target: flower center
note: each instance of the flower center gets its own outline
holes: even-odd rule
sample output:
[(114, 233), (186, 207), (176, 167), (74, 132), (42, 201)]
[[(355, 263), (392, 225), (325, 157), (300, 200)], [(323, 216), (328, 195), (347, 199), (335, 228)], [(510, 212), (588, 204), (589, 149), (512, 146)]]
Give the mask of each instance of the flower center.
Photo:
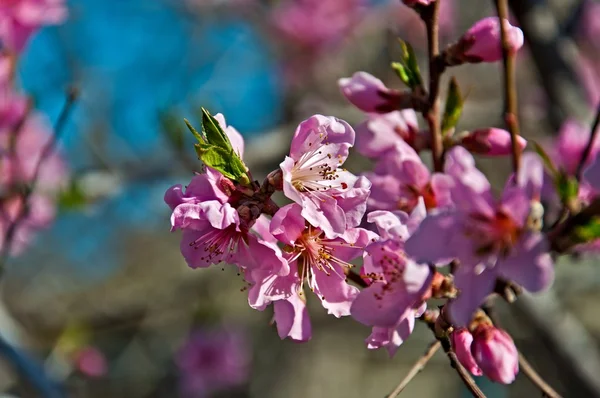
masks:
[(298, 275), (301, 282), (299, 291), (303, 291), (303, 285), (305, 281), (311, 290), (314, 291), (314, 277), (316, 272), (323, 272), (328, 276), (333, 274), (343, 279), (346, 278), (345, 274), (340, 274), (336, 265), (348, 269), (355, 266), (335, 256), (335, 247), (354, 246), (342, 241), (334, 241), (326, 239), (324, 234), (321, 230), (310, 227), (306, 229), (290, 251), (294, 253), (290, 262), (297, 259), (298, 269)]
[(479, 214), (471, 215), (467, 229), (467, 233), (477, 244), (477, 254), (484, 255), (494, 252), (498, 252), (503, 255), (507, 255), (520, 236), (521, 230), (514, 220), (505, 213), (501, 211), (497, 211), (493, 218), (488, 218)]
[(236, 231), (236, 226), (232, 225), (222, 230), (211, 228), (208, 232), (188, 244), (196, 250), (203, 250), (205, 254), (199, 259), (209, 264), (214, 264), (221, 261), (225, 261), (229, 258), (231, 258), (236, 251), (239, 243), (243, 236), (240, 232)]

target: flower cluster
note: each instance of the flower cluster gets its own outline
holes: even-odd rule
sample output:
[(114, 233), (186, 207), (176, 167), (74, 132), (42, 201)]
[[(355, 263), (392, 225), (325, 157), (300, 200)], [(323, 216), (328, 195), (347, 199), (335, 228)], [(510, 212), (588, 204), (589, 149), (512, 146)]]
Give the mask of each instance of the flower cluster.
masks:
[[(556, 238), (562, 232), (579, 243), (599, 238), (597, 219), (585, 225), (578, 210), (594, 201), (600, 186), (600, 161), (594, 159), (599, 151), (587, 132), (571, 137), (582, 128), (568, 123), (557, 146), (549, 155), (536, 145), (538, 153), (521, 153), (529, 143), (519, 135), (492, 126), (466, 131), (457, 130), (463, 100), (456, 81), (452, 79), (442, 120), (438, 123), (411, 47), (403, 45), (403, 61), (392, 66), (409, 91), (392, 88), (364, 71), (338, 81), (342, 93), (350, 103), (365, 113), (365, 120), (354, 128), (341, 119), (316, 114), (300, 123), (292, 138), (289, 155), (259, 184), (243, 162), (243, 137), (220, 114), (213, 117), (205, 111), (201, 134), (189, 127), (199, 140), (196, 149), (205, 166), (184, 189), (178, 184), (166, 191), (165, 202), (170, 206), (172, 230), (182, 229), (181, 251), (190, 268), (207, 267), (224, 262), (238, 268), (244, 278), (250, 307), (262, 311), (272, 304), (278, 336), (298, 341), (309, 341), (312, 331), (306, 303), (311, 291), (327, 313), (336, 317), (349, 316), (372, 329), (365, 342), (369, 349), (385, 348), (392, 357), (413, 331), (417, 319), (429, 324), (435, 335), (473, 375), (485, 375), (495, 382), (512, 383), (518, 371), (518, 352), (513, 340), (481, 311), (486, 300), (497, 293), (504, 295), (503, 287), (512, 285), (536, 293), (549, 287), (554, 277), (553, 254), (565, 252), (557, 247)], [(430, 62), (440, 71), (465, 63), (494, 62), (514, 53), (523, 45), (523, 33), (506, 20), (485, 17)], [(491, 157), (514, 156), (516, 165), (501, 192), (495, 191), (485, 175), (478, 169), (474, 155)], [(359, 153), (373, 160), (373, 170), (357, 175), (343, 167), (353, 145)], [(574, 221), (561, 214), (555, 223), (545, 223), (552, 200), (565, 206), (575, 217)], [(404, 1), (424, 18), (436, 1)], [(290, 201), (280, 207), (271, 197), (278, 190)], [(434, 156), (434, 171), (421, 158), (429, 149)], [(445, 300), (440, 308), (427, 308), (431, 298)], [(425, 128), (419, 127), (417, 112), (421, 112), (428, 123)], [(505, 34), (504, 50), (500, 41), (501, 29)]]

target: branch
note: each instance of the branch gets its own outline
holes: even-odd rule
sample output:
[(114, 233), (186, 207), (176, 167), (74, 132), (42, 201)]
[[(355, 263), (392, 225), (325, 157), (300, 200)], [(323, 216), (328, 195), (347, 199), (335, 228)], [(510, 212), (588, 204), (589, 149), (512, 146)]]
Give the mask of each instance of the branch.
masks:
[(510, 50), (509, 38), (506, 29), (507, 27), (504, 21), (509, 19), (507, 0), (495, 0), (496, 9), (500, 20), (503, 61), (504, 84), (505, 112), (504, 118), (511, 136), (513, 170), (516, 182), (517, 175), (520, 165), (521, 150), (518, 143), (519, 129), (519, 124), (517, 114), (517, 100), (516, 77), (516, 53)]
[(0, 276), (4, 271), (4, 267), (7, 259), (10, 254), (12, 243), (17, 229), (20, 223), (27, 217), (29, 210), (29, 200), (36, 187), (38, 181), (42, 166), (45, 161), (55, 150), (56, 146), (62, 135), (64, 128), (77, 97), (77, 93), (74, 89), (70, 89), (67, 93), (64, 105), (53, 129), (53, 135), (48, 142), (43, 148), (37, 163), (30, 183), (22, 196), (23, 201), (20, 212), (8, 227), (6, 233), (3, 238), (2, 248), (0, 251)]
[(431, 343), (427, 350), (417, 362), (412, 367), (409, 372), (393, 391), (389, 394), (387, 398), (393, 398), (397, 397), (412, 380), (417, 374), (423, 370), (425, 366), (429, 361), (441, 347), (440, 341), (436, 341)]
[(600, 104), (599, 102), (597, 109), (595, 118), (591, 128), (590, 136), (579, 163), (575, 175), (578, 181), (581, 181), (582, 176), (584, 168), (592, 150), (594, 143), (598, 130), (600, 123)]
[(441, 128), (439, 118), (439, 88), (441, 75), (445, 66), (439, 62), (439, 29), (438, 25), (440, 1), (435, 1), (421, 11), (421, 17), (426, 25), (428, 45), (429, 79), (429, 96), (428, 105), (423, 115), (428, 124), (432, 139), (431, 146), (434, 168), (437, 173), (443, 171), (443, 149)]
[(534, 385), (536, 385), (542, 392), (544, 397), (553, 398), (562, 398), (562, 396), (555, 391), (549, 384), (545, 382), (543, 378), (539, 375), (519, 350), (519, 361), (520, 371), (530, 379)]
[(347, 280), (349, 280), (353, 282), (360, 287), (364, 288), (368, 287), (368, 285), (366, 281), (358, 274), (352, 271), (353, 270), (349, 270), (346, 272), (346, 276)]
[(0, 356), (6, 360), (18, 373), (24, 379), (35, 389), (40, 396), (47, 398), (60, 398), (66, 396), (61, 387), (55, 382), (49, 379), (41, 365), (35, 360), (12, 346), (0, 336)]

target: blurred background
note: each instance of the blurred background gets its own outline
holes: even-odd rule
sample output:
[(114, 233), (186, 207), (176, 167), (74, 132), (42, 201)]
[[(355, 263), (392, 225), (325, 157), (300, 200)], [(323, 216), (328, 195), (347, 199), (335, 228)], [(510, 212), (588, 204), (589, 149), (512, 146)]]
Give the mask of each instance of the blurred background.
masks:
[[(384, 351), (368, 351), (363, 342), (371, 330), (350, 319), (334, 319), (318, 306), (311, 308), (313, 340), (305, 345), (280, 340), (271, 322), (272, 311), (258, 312), (248, 307), (242, 279), (232, 268), (188, 269), (179, 251), (179, 233), (169, 233), (169, 210), (162, 200), (165, 189), (176, 183), (186, 184), (200, 165), (193, 152), (193, 137), (184, 130), (184, 116), (197, 125), (199, 106), (221, 113), (246, 137), (246, 162), (258, 180), (277, 167), (289, 148), (289, 140), (299, 122), (315, 113), (334, 115), (356, 125), (365, 117), (342, 98), (336, 81), (362, 69), (375, 75), (394, 88), (402, 85), (388, 65), (399, 57), (398, 36), (410, 42), (422, 58), (425, 44), (423, 25), (414, 12), (396, 0), (152, 0), (68, 0), (69, 17), (64, 24), (44, 28), (30, 40), (17, 65), (18, 84), (52, 122), (56, 120), (64, 104), (66, 87), (76, 87), (79, 95), (62, 133), (59, 149), (67, 161), (73, 181), (53, 226), (39, 233), (24, 253), (11, 259), (1, 284), (0, 333), (12, 345), (30, 361), (21, 366), (0, 359), (0, 391), (19, 397), (43, 396), (23, 370), (35, 363), (64, 388), (65, 397), (383, 397), (392, 390), (433, 339), (421, 326), (391, 360)], [(600, 4), (591, 0), (515, 0), (510, 2), (514, 21), (525, 31), (527, 44), (518, 57), (519, 107), (524, 137), (550, 143), (564, 121), (574, 119), (587, 125), (600, 98)], [(533, 365), (565, 397), (600, 397), (600, 289), (600, 273), (593, 257), (584, 255), (560, 261), (553, 290), (537, 297), (524, 296), (511, 308), (500, 308), (504, 324)], [(459, 129), (501, 126), (502, 98), (500, 64), (464, 66), (450, 70), (468, 96)], [(406, 397), (468, 397), (443, 354), (438, 354), (404, 392)], [(475, 21), (494, 14), (493, 2), (441, 0), (442, 6), (440, 26), (442, 46), (452, 43)], [(541, 393), (521, 374), (508, 388), (479, 380), (489, 397), (530, 397)], [(508, 172), (509, 160), (481, 160), (481, 165), (500, 187)], [(355, 152), (348, 167), (357, 173), (370, 164)], [(10, 347), (0, 349), (10, 359)]]

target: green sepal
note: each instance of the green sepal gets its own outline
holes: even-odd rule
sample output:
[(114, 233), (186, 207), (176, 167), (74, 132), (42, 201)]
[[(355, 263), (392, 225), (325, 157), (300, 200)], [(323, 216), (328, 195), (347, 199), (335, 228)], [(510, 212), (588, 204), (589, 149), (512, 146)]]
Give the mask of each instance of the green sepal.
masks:
[(577, 198), (579, 190), (579, 184), (577, 180), (574, 176), (570, 176), (563, 172), (557, 174), (554, 180), (555, 186), (557, 193), (560, 198), (562, 203), (569, 203), (573, 200)]
[(457, 124), (461, 116), (464, 102), (464, 100), (455, 77), (452, 77), (449, 83), (447, 97), (441, 127), (443, 136), (446, 136)]
[(592, 217), (587, 224), (576, 227), (574, 233), (574, 238), (576, 242), (580, 243), (584, 243), (592, 241), (600, 237), (600, 217)]

